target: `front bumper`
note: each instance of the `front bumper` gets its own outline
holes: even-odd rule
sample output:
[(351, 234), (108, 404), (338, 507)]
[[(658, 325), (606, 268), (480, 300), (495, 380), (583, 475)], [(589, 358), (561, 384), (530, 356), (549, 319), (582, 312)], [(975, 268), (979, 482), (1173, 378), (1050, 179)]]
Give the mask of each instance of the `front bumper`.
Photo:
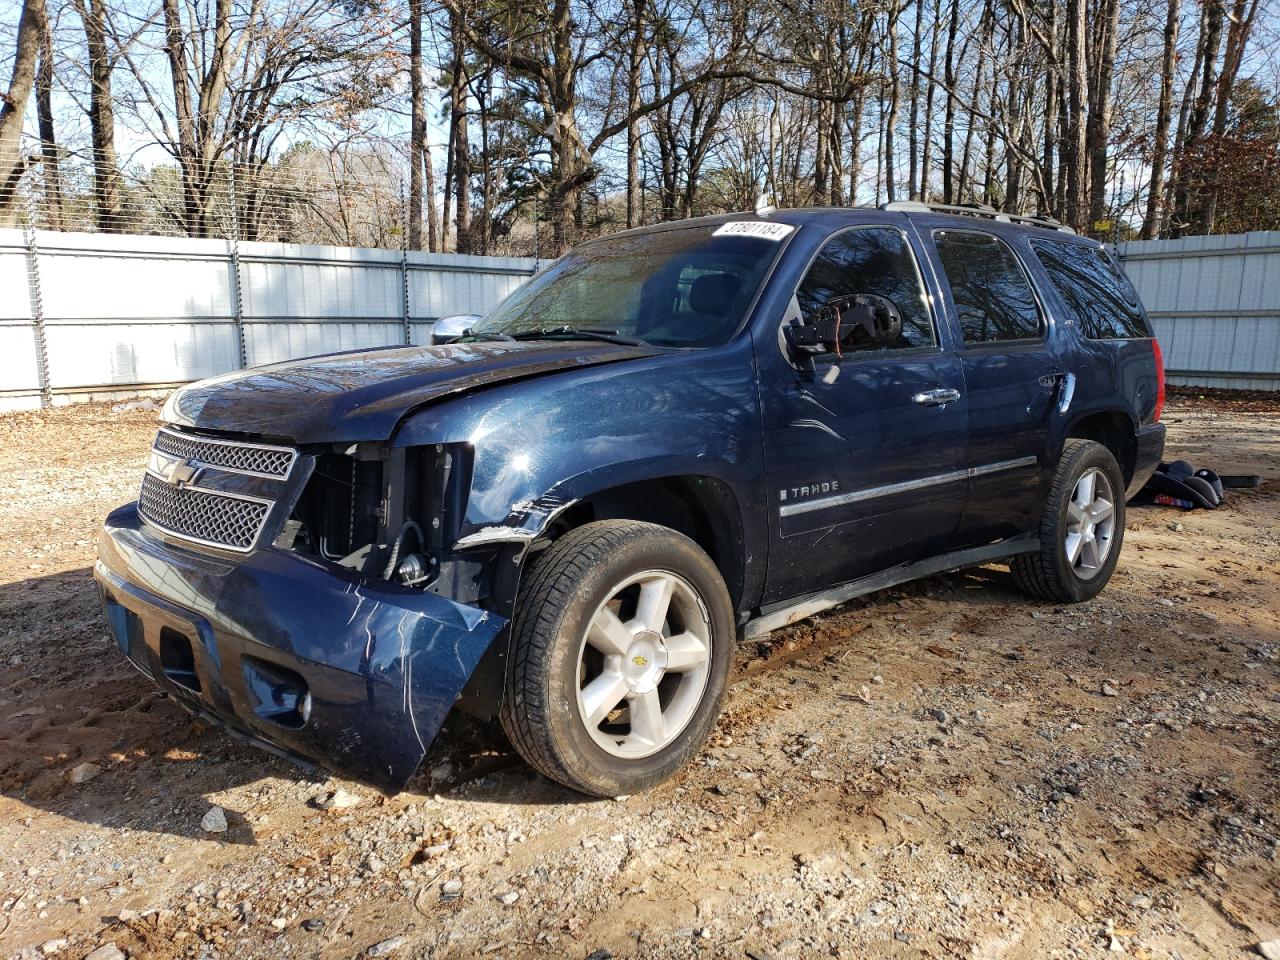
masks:
[(1140, 491), (1154, 472), (1163, 457), (1166, 433), (1166, 428), (1163, 423), (1158, 422), (1138, 428), (1135, 439), (1135, 468), (1126, 493), (1126, 499), (1131, 499)]
[(268, 548), (231, 561), (178, 546), (159, 538), (140, 519), (133, 503), (110, 514), (101, 535), (95, 576), (115, 641), (134, 665), (186, 708), (269, 750), (307, 766), (321, 766), (392, 792), (406, 785), (482, 655), (506, 625), (505, 619), (443, 597), (389, 584), (372, 584), (290, 552)]

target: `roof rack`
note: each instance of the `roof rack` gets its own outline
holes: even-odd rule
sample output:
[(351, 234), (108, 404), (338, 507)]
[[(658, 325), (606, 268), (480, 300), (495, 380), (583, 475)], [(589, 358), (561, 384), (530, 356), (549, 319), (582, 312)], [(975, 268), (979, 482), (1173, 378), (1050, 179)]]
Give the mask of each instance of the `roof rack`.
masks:
[(923, 213), (930, 212), (985, 217), (998, 221), (1029, 225), (1049, 229), (1074, 235), (1076, 230), (1052, 218), (1027, 216), (1002, 212), (988, 205), (975, 204), (971, 205), (941, 204), (911, 200), (882, 203), (879, 208), (890, 211)]

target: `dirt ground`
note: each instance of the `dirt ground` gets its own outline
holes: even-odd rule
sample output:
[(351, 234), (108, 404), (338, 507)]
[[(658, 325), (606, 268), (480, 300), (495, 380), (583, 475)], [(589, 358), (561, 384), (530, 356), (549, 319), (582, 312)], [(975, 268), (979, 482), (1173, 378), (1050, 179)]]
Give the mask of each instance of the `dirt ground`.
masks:
[[(190, 720), (129, 667), (109, 641), (90, 578), (97, 529), (108, 509), (134, 497), (156, 415), (90, 405), (0, 419), (0, 796), (0, 956), (129, 957), (746, 957), (1219, 958), (1250, 955), (1280, 930), (1280, 404), (1182, 397), (1167, 410), (1172, 456), (1268, 479), (1215, 512), (1131, 509), (1121, 567), (1102, 597), (1072, 609), (1033, 603), (1016, 594), (1001, 566), (934, 578), (861, 601), (743, 649), (723, 720), (700, 759), (678, 779), (646, 795), (591, 802), (549, 784), (520, 764), (495, 728), (451, 718), (411, 791), (389, 799), (363, 787), (307, 774)], [(314, 801), (341, 787), (359, 803), (326, 812)], [(229, 829), (211, 834), (200, 826), (214, 804), (224, 810)], [(69, 771), (90, 762), (101, 772), (77, 784)]]

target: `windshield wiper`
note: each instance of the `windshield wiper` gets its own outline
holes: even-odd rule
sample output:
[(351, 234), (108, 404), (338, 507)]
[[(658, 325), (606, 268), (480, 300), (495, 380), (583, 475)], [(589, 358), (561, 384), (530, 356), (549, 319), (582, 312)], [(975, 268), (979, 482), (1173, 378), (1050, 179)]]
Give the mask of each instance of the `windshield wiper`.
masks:
[(485, 331), (483, 332), (471, 333), (459, 339), (462, 341), (469, 341), (473, 340), (510, 342), (515, 340), (515, 337), (502, 333), (496, 332)]
[(565, 325), (524, 330), (511, 335), (511, 339), (520, 340), (553, 339), (559, 338), (596, 340), (631, 346), (646, 345), (648, 341), (638, 338), (621, 335), (615, 330), (596, 328), (578, 328)]

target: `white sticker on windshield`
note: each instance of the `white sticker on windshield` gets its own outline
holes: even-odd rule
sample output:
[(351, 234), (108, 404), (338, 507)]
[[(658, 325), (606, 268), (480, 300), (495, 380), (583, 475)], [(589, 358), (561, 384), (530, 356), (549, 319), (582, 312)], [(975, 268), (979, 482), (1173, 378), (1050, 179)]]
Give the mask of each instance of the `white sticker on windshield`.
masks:
[(758, 221), (741, 221), (724, 223), (713, 231), (713, 236), (751, 236), (776, 242), (782, 240), (794, 230), (794, 226), (787, 224)]

